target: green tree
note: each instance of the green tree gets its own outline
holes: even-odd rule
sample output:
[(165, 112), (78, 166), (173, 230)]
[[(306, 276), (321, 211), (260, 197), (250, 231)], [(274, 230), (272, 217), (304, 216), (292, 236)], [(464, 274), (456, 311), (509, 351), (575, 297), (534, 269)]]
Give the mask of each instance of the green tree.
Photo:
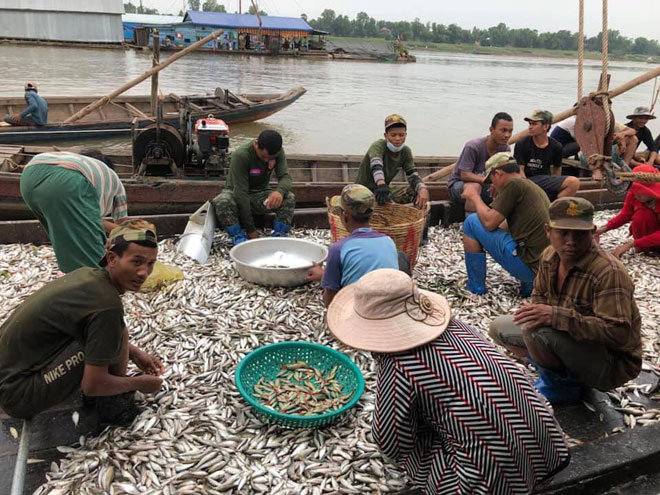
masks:
[(201, 0), (188, 0), (188, 3), (190, 10), (196, 11), (200, 11), (201, 7)]
[(501, 47), (506, 46), (510, 44), (509, 37), (509, 30), (505, 23), (501, 23), (496, 26), (490, 27), (488, 30), (488, 34), (492, 46), (496, 46)]
[(135, 5), (129, 1), (130, 2), (124, 3), (124, 12), (127, 13), (137, 13), (137, 9), (136, 5)]
[(203, 12), (204, 11), (225, 13), (226, 11), (225, 7), (223, 4), (219, 4), (218, 5), (217, 0), (207, 0), (203, 3), (202, 8)]
[(334, 22), (336, 18), (336, 14), (334, 10), (330, 9), (325, 9), (321, 14), (318, 19), (316, 28), (320, 30), (328, 32), (332, 31)]
[(344, 15), (339, 15), (334, 20), (330, 31), (334, 34), (338, 36), (351, 36), (352, 28), (352, 24), (348, 16)]
[[(257, 13), (257, 11), (252, 4), (250, 6), (247, 13), (249, 14), (256, 15)], [(261, 16), (265, 16), (269, 15), (264, 11), (262, 10), (258, 10), (258, 14)]]

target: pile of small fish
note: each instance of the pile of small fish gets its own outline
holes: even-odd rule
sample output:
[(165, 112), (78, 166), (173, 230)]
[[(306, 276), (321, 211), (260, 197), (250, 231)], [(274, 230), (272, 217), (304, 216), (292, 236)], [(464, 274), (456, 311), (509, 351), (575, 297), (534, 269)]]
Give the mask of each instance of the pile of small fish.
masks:
[(269, 380), (263, 377), (254, 385), (253, 395), (260, 403), (283, 414), (292, 414), (304, 416), (325, 414), (339, 409), (350, 400), (354, 392), (344, 394), (342, 385), (335, 378), (338, 367), (336, 363), (329, 372), (325, 373), (303, 361), (281, 365), (282, 369), (277, 373), (275, 379)]
[[(176, 253), (171, 240), (161, 243), (160, 262), (181, 266), (186, 277), (154, 292), (124, 294), (125, 320), (134, 344), (161, 357), (166, 368), (162, 391), (138, 398), (145, 410), (129, 428), (109, 428), (97, 437), (87, 438), (83, 445), (66, 448), (67, 457), (51, 465), (46, 481), (36, 493), (187, 494), (266, 493), (270, 494), (389, 493), (406, 489), (408, 480), (402, 470), (383, 456), (372, 439), (371, 428), (377, 367), (370, 353), (349, 349), (332, 338), (325, 323), (325, 312), (318, 284), (289, 289), (259, 287), (240, 279), (227, 257), (230, 246), (225, 235), (218, 233), (208, 264), (202, 266)], [(287, 430), (268, 424), (243, 400), (233, 382), (237, 364), (253, 349), (270, 343), (295, 340), (312, 341), (345, 352), (361, 368), (365, 381), (365, 394), (340, 422), (326, 428)], [(459, 225), (449, 228), (431, 227), (429, 243), (422, 250), (413, 274), (420, 287), (444, 294), (451, 306), (453, 315), (485, 333), (492, 317), (510, 312), (519, 306), (518, 283), (501, 268), (489, 260), (486, 296), (473, 296), (464, 289), (466, 279)], [(50, 246), (13, 245), (0, 247), (0, 322), (31, 293), (57, 276), (57, 266)], [(660, 327), (660, 258), (627, 253), (622, 259), (635, 281), (637, 303), (643, 316), (645, 369), (660, 370), (657, 332)], [(611, 392), (628, 420), (628, 427), (660, 421), (660, 410), (645, 410), (638, 395), (653, 394), (653, 389), (632, 383)], [(330, 245), (329, 230), (295, 230), (294, 236)], [(625, 227), (602, 236), (603, 247), (612, 248), (628, 238)], [(615, 212), (598, 213), (599, 226)]]

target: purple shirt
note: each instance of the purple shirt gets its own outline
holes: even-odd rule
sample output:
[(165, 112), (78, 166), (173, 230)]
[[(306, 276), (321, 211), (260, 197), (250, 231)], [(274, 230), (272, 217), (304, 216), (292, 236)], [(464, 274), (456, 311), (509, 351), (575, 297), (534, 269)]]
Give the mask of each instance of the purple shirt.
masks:
[[(485, 164), (489, 157), (487, 146), (488, 135), (487, 137), (476, 138), (467, 142), (464, 147), (448, 180), (448, 187), (450, 187), (456, 182), (461, 180), (461, 171), (470, 172), (480, 175), (485, 175)], [(509, 145), (499, 145), (497, 152), (510, 151)]]

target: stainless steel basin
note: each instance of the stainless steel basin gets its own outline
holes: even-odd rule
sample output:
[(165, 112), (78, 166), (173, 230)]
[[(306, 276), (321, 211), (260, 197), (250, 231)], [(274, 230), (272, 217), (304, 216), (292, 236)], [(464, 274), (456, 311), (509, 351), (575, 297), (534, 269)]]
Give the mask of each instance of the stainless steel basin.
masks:
[(240, 275), (247, 281), (267, 286), (295, 287), (307, 283), (307, 273), (313, 262), (320, 264), (326, 260), (328, 252), (326, 247), (307, 240), (288, 238), (262, 238), (244, 242), (232, 248), (230, 254)]

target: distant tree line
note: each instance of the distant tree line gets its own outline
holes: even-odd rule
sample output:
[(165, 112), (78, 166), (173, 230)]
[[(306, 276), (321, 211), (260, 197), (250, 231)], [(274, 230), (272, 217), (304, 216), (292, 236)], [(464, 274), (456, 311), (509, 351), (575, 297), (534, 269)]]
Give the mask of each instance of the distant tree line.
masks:
[[(503, 23), (484, 29), (475, 28), (468, 30), (454, 24), (446, 25), (433, 22), (422, 23), (417, 17), (413, 22), (403, 21), (377, 21), (364, 12), (358, 13), (354, 20), (345, 15), (337, 15), (333, 9), (325, 9), (317, 19), (308, 20), (309, 24), (316, 29), (328, 32), (335, 36), (352, 37), (380, 37), (387, 39), (456, 44), (463, 43), (469, 44), (476, 43), (485, 46), (528, 48), (542, 48), (554, 50), (578, 50), (578, 33), (567, 30), (561, 30), (554, 32), (540, 32), (530, 28), (516, 29), (510, 28)], [(626, 54), (631, 53), (647, 55), (660, 55), (660, 45), (658, 41), (640, 37), (633, 39), (623, 36), (616, 30), (609, 30), (609, 54)], [(601, 51), (601, 33), (593, 37), (585, 37), (585, 50)], [(308, 19), (304, 13), (303, 18)]]

